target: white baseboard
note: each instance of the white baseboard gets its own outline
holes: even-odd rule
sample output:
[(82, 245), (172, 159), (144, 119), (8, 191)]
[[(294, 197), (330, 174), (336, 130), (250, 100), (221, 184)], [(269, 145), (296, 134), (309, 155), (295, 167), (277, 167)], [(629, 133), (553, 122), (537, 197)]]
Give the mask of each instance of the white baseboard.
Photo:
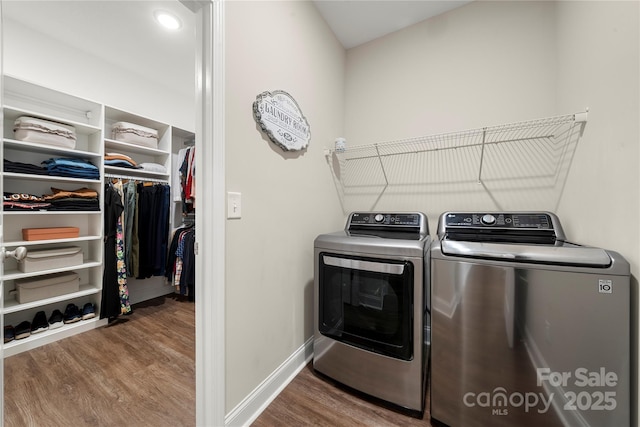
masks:
[(137, 279), (133, 277), (127, 278), (127, 282), (129, 294), (129, 300), (130, 304), (135, 304), (153, 299), (162, 296), (174, 293), (174, 287), (162, 276), (155, 276), (145, 279)]
[(225, 426), (249, 426), (267, 407), (278, 395), (312, 359), (313, 353), (313, 337), (311, 337), (274, 371), (225, 417)]

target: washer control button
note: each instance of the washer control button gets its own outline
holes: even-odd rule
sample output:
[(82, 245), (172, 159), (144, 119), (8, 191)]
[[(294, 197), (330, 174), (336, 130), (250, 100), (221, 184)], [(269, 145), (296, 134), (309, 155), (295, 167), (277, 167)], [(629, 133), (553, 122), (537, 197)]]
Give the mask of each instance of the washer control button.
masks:
[(495, 224), (496, 220), (496, 219), (493, 215), (489, 214), (485, 214), (487, 215), (483, 215), (481, 220), (483, 224), (490, 225), (491, 225)]
[(375, 221), (378, 222), (378, 223), (383, 221), (385, 217), (383, 216), (385, 215), (380, 214), (376, 214), (374, 218)]

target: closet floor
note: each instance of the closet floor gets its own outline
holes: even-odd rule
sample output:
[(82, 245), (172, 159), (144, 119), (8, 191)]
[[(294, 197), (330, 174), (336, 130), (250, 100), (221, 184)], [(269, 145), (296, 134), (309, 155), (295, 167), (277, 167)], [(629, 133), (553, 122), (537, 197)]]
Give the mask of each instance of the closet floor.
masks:
[(133, 305), (133, 314), (121, 317), (106, 326), (64, 339), (5, 359), (4, 364), (4, 426), (121, 426), (125, 425), (148, 426), (195, 426), (195, 306), (193, 302), (179, 300), (172, 296), (168, 296)]

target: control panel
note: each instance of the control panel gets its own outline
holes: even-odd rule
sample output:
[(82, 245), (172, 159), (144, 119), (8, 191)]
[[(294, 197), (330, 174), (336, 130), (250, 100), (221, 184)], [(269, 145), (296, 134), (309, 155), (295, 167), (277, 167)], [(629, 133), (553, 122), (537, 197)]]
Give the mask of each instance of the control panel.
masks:
[(526, 229), (549, 230), (553, 230), (553, 225), (551, 217), (547, 214), (543, 213), (447, 213), (445, 216), (445, 227), (489, 228)]
[(441, 215), (438, 226), (438, 237), (446, 240), (504, 243), (547, 244), (557, 244), (565, 239), (564, 233), (556, 215), (550, 212), (480, 212), (470, 213), (446, 212)]
[(350, 218), (349, 225), (362, 226), (374, 226), (378, 225), (387, 226), (410, 227), (420, 227), (421, 223), (421, 217), (419, 214), (405, 213), (374, 213), (370, 212), (368, 213), (353, 213)]

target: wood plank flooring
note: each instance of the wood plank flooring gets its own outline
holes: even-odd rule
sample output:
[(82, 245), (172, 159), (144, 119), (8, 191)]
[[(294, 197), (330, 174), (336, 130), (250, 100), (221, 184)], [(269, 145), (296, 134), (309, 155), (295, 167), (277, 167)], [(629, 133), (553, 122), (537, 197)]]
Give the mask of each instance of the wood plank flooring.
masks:
[(384, 407), (360, 394), (344, 388), (325, 378), (314, 374), (311, 363), (306, 366), (253, 423), (251, 427), (300, 426), (316, 426), (355, 427), (359, 426), (376, 427), (431, 427), (428, 410), (429, 406), (429, 394), (426, 398), (426, 410), (423, 419), (418, 419)]
[(195, 306), (193, 302), (182, 301), (170, 296), (155, 299), (134, 306), (133, 315), (121, 317), (107, 326), (64, 339), (5, 359), (4, 372), (4, 423), (5, 427), (44, 426), (141, 426), (174, 427), (195, 425)]
[[(9, 427), (40, 426), (93, 426), (106, 427), (126, 425), (164, 427), (195, 426), (195, 304), (164, 297), (136, 305), (132, 316), (125, 316), (105, 327), (93, 330), (5, 359), (4, 426)], [(317, 376), (309, 363), (253, 423), (254, 427), (297, 426), (381, 426), (430, 427), (427, 395), (427, 411), (423, 419), (417, 419), (384, 407), (355, 392), (345, 389), (325, 378)]]

